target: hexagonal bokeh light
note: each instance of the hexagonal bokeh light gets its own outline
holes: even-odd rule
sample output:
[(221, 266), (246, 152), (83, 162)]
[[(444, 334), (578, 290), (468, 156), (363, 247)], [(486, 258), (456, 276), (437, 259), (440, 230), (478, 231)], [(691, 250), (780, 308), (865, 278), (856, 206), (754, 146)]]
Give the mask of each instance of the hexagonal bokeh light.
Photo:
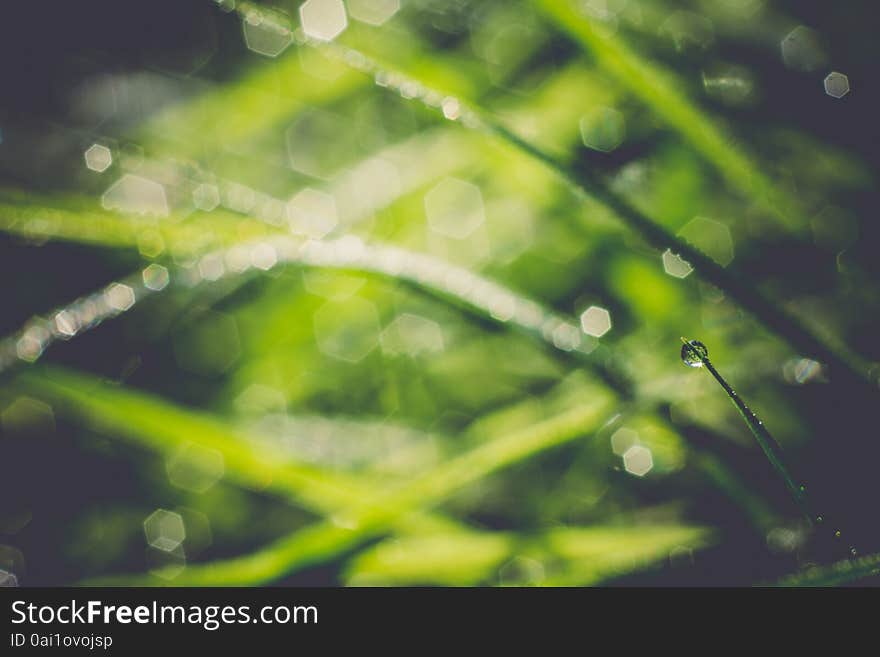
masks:
[(623, 456), (632, 446), (639, 444), (639, 436), (637, 432), (626, 427), (621, 427), (612, 434), (611, 439), (611, 444), (613, 453), (619, 456)]
[(354, 363), (361, 361), (378, 345), (380, 332), (379, 317), (374, 304), (360, 297), (353, 297), (342, 301), (329, 300), (315, 312), (313, 319), (315, 338), (319, 348), (326, 355), (338, 360)]
[(216, 185), (205, 183), (201, 183), (192, 192), (194, 206), (198, 209), (209, 212), (217, 208), (220, 203), (220, 195), (219, 190)]
[(464, 239), (471, 235), (486, 220), (481, 191), (476, 185), (457, 178), (445, 178), (426, 194), (424, 204), (429, 228), (439, 234), (456, 239)]
[(108, 210), (116, 210), (126, 213), (160, 216), (167, 216), (169, 212), (169, 204), (164, 186), (156, 181), (135, 174), (125, 174), (115, 183), (109, 187), (102, 197), (101, 201), (104, 208)]
[(142, 273), (142, 279), (145, 287), (150, 290), (155, 291), (160, 291), (166, 287), (170, 281), (169, 273), (167, 268), (156, 263), (152, 263), (145, 268)]
[(381, 334), (380, 339), (383, 352), (392, 355), (406, 355), (414, 357), (427, 353), (436, 353), (444, 350), (444, 339), (442, 329), (438, 323), (430, 319), (409, 313), (402, 313), (391, 322)]
[(623, 461), (625, 470), (629, 473), (635, 476), (642, 477), (646, 475), (654, 466), (652, 453), (650, 449), (642, 445), (632, 445), (623, 455)]
[(111, 165), (113, 161), (112, 153), (109, 148), (103, 145), (95, 143), (90, 146), (84, 153), (84, 157), (87, 168), (97, 173), (101, 173), (107, 170)]
[(208, 490), (222, 478), (225, 469), (223, 456), (219, 451), (191, 443), (183, 445), (166, 460), (166, 470), (170, 482), (177, 487), (197, 493), (202, 493)]
[(133, 289), (129, 286), (118, 283), (113, 283), (107, 289), (105, 293), (105, 300), (108, 306), (113, 309), (121, 312), (130, 309), (134, 304), (136, 300)]
[(291, 230), (295, 233), (314, 238), (322, 238), (335, 228), (338, 222), (336, 204), (332, 195), (312, 188), (304, 188), (293, 197), (288, 204), (288, 219)]
[(186, 538), (186, 532), (183, 519), (179, 513), (159, 508), (146, 518), (143, 523), (144, 532), (149, 545), (165, 552), (171, 552), (178, 548)]
[(610, 152), (617, 148), (623, 141), (625, 137), (625, 117), (620, 111), (610, 107), (602, 107), (594, 112), (580, 119), (580, 131), (583, 143), (589, 148), (603, 152)]
[(248, 49), (258, 54), (273, 58), (281, 54), (292, 42), (292, 33), (289, 25), (284, 17), (276, 12), (260, 11), (253, 9), (245, 14), (242, 18), (242, 27), (244, 40)]
[(307, 36), (320, 41), (331, 41), (347, 28), (347, 19), (345, 6), (342, 0), (308, 0), (300, 6), (299, 12), (303, 31)]
[(581, 314), (580, 319), (581, 327), (584, 333), (593, 337), (603, 337), (612, 327), (610, 312), (606, 309), (595, 305), (590, 307)]
[(821, 44), (820, 38), (816, 31), (800, 24), (794, 28), (781, 40), (780, 45), (783, 61), (786, 67), (797, 71), (806, 72), (814, 71), (824, 65), (827, 58)]
[(734, 243), (729, 228), (724, 224), (718, 221), (702, 217), (696, 217), (690, 221), (680, 230), (678, 234), (722, 266), (728, 266), (734, 258)]
[(823, 83), (826, 94), (834, 98), (839, 99), (846, 95), (850, 92), (850, 86), (848, 76), (842, 73), (834, 71), (828, 74), (824, 79)]
[(678, 255), (667, 249), (662, 255), (662, 259), (664, 270), (667, 274), (676, 278), (685, 278), (692, 273), (693, 267)]

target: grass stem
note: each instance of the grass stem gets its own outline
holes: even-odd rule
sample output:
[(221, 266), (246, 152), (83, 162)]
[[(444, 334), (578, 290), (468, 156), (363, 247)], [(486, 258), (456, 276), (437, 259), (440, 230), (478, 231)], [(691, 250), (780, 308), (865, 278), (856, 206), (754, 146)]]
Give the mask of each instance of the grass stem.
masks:
[[(714, 366), (708, 356), (708, 351), (704, 344), (696, 340), (688, 340), (682, 337), (683, 346), (681, 352), (682, 362), (691, 367), (699, 367), (708, 371), (722, 387), (737, 409), (769, 461), (784, 483), (792, 498), (803, 514), (812, 525), (824, 525), (825, 516), (815, 508), (805, 485), (799, 482), (786, 462), (782, 447), (770, 433), (764, 424), (748, 406)], [(834, 529), (833, 536), (839, 541), (842, 535), (840, 529)], [(847, 548), (851, 556), (855, 556), (858, 551), (851, 545)]]

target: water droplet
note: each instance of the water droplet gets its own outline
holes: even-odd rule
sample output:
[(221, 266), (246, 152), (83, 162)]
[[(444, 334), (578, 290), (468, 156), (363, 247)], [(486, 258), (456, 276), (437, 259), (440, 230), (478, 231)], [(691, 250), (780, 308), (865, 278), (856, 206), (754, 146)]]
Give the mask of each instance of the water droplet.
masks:
[(836, 530), (834, 535), (836, 538), (840, 538), (841, 537), (841, 533), (840, 530)]
[(823, 517), (821, 516), (817, 516), (816, 519), (816, 523), (819, 524), (823, 523)]
[(850, 548), (850, 553), (853, 557), (857, 556), (857, 550), (854, 548)]
[(708, 357), (708, 350), (704, 344), (696, 340), (691, 340), (684, 343), (681, 350), (681, 358), (684, 364), (690, 367), (702, 367), (705, 361)]

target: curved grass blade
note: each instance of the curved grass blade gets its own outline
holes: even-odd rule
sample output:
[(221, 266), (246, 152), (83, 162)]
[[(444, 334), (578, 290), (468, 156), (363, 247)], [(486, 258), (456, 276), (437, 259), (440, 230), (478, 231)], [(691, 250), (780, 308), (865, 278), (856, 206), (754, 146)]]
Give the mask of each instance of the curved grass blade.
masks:
[(736, 146), (734, 139), (724, 134), (720, 127), (692, 102), (667, 72), (644, 59), (628, 48), (616, 34), (609, 34), (582, 12), (577, 12), (569, 0), (534, 0), (533, 5), (593, 56), (600, 67), (647, 105), (720, 172), (733, 187), (784, 220), (789, 227), (801, 227), (797, 222), (799, 211), (795, 202), (779, 192), (779, 188), (762, 173), (760, 166)]
[(844, 345), (821, 336), (764, 294), (734, 270), (723, 267), (689, 243), (679, 238), (612, 189), (602, 173), (594, 166), (585, 163), (580, 171), (571, 170), (561, 159), (524, 139), (485, 112), (474, 107), (458, 97), (445, 95), (422, 83), (381, 64), (360, 51), (335, 43), (322, 43), (302, 38), (303, 44), (323, 49), (333, 56), (372, 76), (377, 83), (409, 100), (420, 102), (432, 109), (442, 111), (444, 117), (466, 127), (497, 138), (532, 158), (543, 163), (571, 188), (577, 197), (583, 200), (593, 198), (612, 210), (623, 223), (660, 251), (670, 250), (689, 263), (703, 279), (719, 288), (773, 332), (800, 351), (828, 364), (833, 373), (847, 380), (872, 395), (876, 395), (876, 389), (862, 367), (862, 361)]
[[(208, 415), (182, 407), (140, 391), (133, 391), (107, 384), (94, 377), (54, 367), (43, 367), (18, 374), (14, 384), (36, 397), (46, 400), (69, 415), (105, 431), (112, 430), (113, 435), (161, 454), (172, 455), (183, 445), (193, 445), (199, 449), (215, 451), (223, 457), (226, 476), (229, 481), (248, 489), (267, 491), (319, 514), (330, 514), (353, 506), (374, 493), (373, 484), (365, 477), (337, 472), (293, 461), (289, 454), (271, 446), (271, 441), (254, 441), (249, 433), (229, 426)], [(441, 528), (445, 531), (462, 528), (450, 519), (416, 514), (402, 518), (394, 527), (399, 532), (419, 532)]]
[(155, 263), (94, 293), (48, 313), (50, 318), (34, 317), (18, 332), (0, 341), (0, 372), (21, 361), (34, 363), (51, 344), (58, 340), (66, 340), (134, 307), (138, 301), (165, 289), (172, 281), (190, 287), (257, 270), (266, 271), (284, 264), (363, 271), (406, 281), (443, 297), (451, 298), (482, 315), (500, 323), (515, 326), (565, 353), (576, 351), (589, 354), (598, 342), (583, 333), (575, 321), (552, 312), (533, 301), (485, 278), (432, 257), (389, 245), (367, 245), (357, 238), (349, 236), (325, 242), (283, 237), (244, 244), (206, 254), (193, 264), (172, 271)]
[[(393, 490), (364, 499), (361, 503), (334, 515), (332, 519), (319, 522), (282, 539), (255, 553), (223, 561), (190, 566), (172, 582), (176, 585), (250, 585), (264, 583), (292, 573), (307, 566), (327, 561), (373, 537), (380, 535), (401, 518), (433, 507), (464, 486), (543, 451), (578, 439), (598, 428), (613, 410), (614, 400), (605, 390), (597, 388), (582, 405), (516, 432), (494, 438), (440, 465), (417, 480), (404, 483)], [(144, 584), (168, 584), (164, 578), (154, 576), (134, 581)], [(92, 584), (109, 583), (113, 578), (88, 582)]]
[[(449, 531), (430, 536), (411, 536), (383, 541), (357, 554), (346, 569), (347, 584), (373, 586), (450, 585), (454, 586), (488, 584), (515, 585), (585, 586), (597, 584), (612, 577), (650, 566), (667, 558), (671, 550), (704, 546), (710, 542), (711, 532), (699, 526), (637, 524), (560, 527), (533, 536), (519, 537), (509, 532)], [(516, 557), (524, 557), (536, 565), (537, 572), (517, 572)], [(506, 562), (511, 566), (509, 575), (499, 577), (497, 571)]]

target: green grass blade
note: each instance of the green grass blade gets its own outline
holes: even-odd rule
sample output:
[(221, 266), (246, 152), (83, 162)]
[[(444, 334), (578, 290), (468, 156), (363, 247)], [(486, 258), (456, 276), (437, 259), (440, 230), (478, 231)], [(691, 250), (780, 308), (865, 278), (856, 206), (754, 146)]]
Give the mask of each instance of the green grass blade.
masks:
[[(351, 562), (347, 570), (347, 583), (357, 585), (475, 585), (489, 583), (512, 585), (537, 584), (567, 586), (589, 585), (662, 562), (675, 550), (690, 550), (710, 543), (712, 533), (701, 528), (673, 525), (650, 525), (616, 526), (597, 525), (586, 527), (563, 527), (534, 536), (519, 538), (504, 532), (448, 532), (435, 535), (389, 539), (359, 553)], [(536, 572), (518, 572), (517, 560), (532, 564)], [(509, 574), (498, 577), (499, 565), (509, 563)]]
[[(864, 389), (875, 392), (875, 388), (866, 374), (859, 358), (845, 345), (817, 332), (760, 291), (753, 283), (735, 271), (721, 266), (697, 248), (674, 235), (660, 223), (642, 211), (613, 189), (597, 169), (585, 164), (582, 171), (574, 171), (566, 165), (563, 159), (525, 139), (485, 112), (462, 99), (461, 124), (496, 137), (516, 150), (546, 165), (571, 187), (575, 194), (583, 201), (595, 199), (613, 211), (621, 221), (658, 250), (670, 250), (688, 262), (705, 280), (721, 289), (773, 332), (800, 351), (814, 356), (827, 363), (844, 378)], [(376, 62), (377, 74), (391, 75), (392, 69), (385, 69), (381, 63)], [(409, 78), (395, 73), (399, 92)], [(361, 54), (364, 59), (373, 62), (368, 56)], [(585, 230), (583, 225), (577, 224), (579, 230)], [(330, 43), (329, 48), (338, 47)], [(431, 86), (417, 81), (425, 87)]]
[(845, 585), (860, 580), (880, 575), (880, 554), (871, 554), (860, 558), (843, 560), (827, 566), (815, 566), (798, 573), (790, 575), (777, 582), (775, 586), (788, 587), (821, 587)]
[(736, 145), (735, 140), (725, 133), (714, 120), (692, 102), (670, 74), (638, 55), (624, 44), (616, 34), (612, 34), (575, 8), (569, 0), (534, 0), (534, 5), (594, 57), (599, 66), (623, 86), (629, 90), (679, 134), (698, 152), (736, 189), (764, 207), (772, 210), (791, 227), (802, 228), (795, 203), (778, 191), (778, 187), (761, 172), (761, 167)]
[(227, 479), (252, 490), (268, 487), (278, 493), (294, 499), (305, 507), (328, 512), (353, 503), (358, 491), (351, 489), (352, 483), (312, 467), (291, 463), (263, 445), (257, 448), (247, 435), (238, 432), (223, 421), (205, 414), (180, 407), (142, 392), (135, 392), (105, 383), (96, 378), (54, 367), (41, 367), (20, 372), (14, 380), (19, 388), (62, 409), (69, 415), (80, 418), (96, 428), (161, 453), (169, 454), (188, 443), (223, 455)]
[[(176, 585), (239, 585), (264, 583), (311, 565), (329, 560), (373, 537), (385, 533), (393, 523), (406, 515), (425, 510), (437, 505), (454, 492), (497, 471), (544, 451), (578, 439), (597, 429), (613, 410), (614, 398), (600, 388), (594, 388), (587, 394), (583, 404), (519, 431), (494, 438), (442, 464), (417, 480), (402, 484), (395, 490), (366, 499), (361, 503), (324, 521), (298, 531), (253, 554), (229, 560), (200, 565), (191, 565), (172, 582)], [(145, 584), (161, 584), (166, 582), (160, 575), (136, 581)], [(114, 581), (97, 579), (95, 583)]]

